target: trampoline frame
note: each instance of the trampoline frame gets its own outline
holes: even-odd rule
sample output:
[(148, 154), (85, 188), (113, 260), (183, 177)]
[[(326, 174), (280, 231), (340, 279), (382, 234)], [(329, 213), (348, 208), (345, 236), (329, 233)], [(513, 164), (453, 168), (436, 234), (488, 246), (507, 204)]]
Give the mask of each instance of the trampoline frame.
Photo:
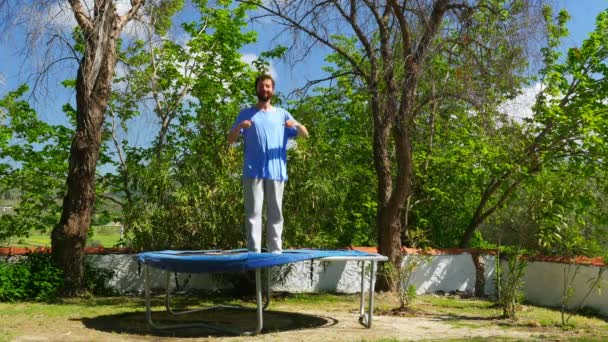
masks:
[[(256, 289), (256, 307), (253, 308), (241, 306), (225, 305), (218, 305), (190, 310), (174, 311), (170, 305), (170, 293), (169, 289), (171, 270), (165, 270), (166, 274), (165, 295), (165, 307), (167, 312), (173, 316), (184, 315), (197, 312), (220, 308), (233, 308), (245, 310), (256, 310), (257, 324), (255, 329), (250, 331), (242, 331), (216, 325), (199, 322), (163, 325), (154, 322), (152, 318), (150, 282), (150, 265), (144, 263), (144, 277), (146, 312), (146, 318), (149, 324), (152, 328), (160, 330), (186, 328), (202, 327), (218, 331), (237, 335), (252, 336), (257, 335), (263, 328), (263, 311), (266, 310), (270, 303), (270, 271), (267, 272), (267, 300), (264, 305), (262, 295), (262, 283), (261, 268), (255, 269)], [(377, 263), (387, 261), (387, 257), (380, 255), (371, 255), (367, 256), (333, 256), (311, 259), (322, 261), (360, 261), (361, 270), (360, 306), (358, 322), (369, 330), (372, 326), (374, 299), (374, 290), (377, 267)], [(365, 306), (365, 271), (367, 262), (369, 262), (370, 274), (368, 290), (368, 307), (366, 313)]]

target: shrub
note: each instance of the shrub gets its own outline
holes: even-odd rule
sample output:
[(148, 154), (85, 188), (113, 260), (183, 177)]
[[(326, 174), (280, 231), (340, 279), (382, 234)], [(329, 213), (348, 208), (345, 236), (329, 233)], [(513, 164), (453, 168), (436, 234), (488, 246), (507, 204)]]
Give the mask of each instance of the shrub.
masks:
[[(510, 248), (508, 247), (503, 249), (503, 253), (498, 255), (496, 269), (497, 281), (498, 303), (503, 307), (503, 318), (516, 319), (519, 304), (524, 300), (524, 294), (522, 288), (524, 284), (523, 279), (527, 263), (522, 250), (518, 248)], [(500, 261), (506, 259), (508, 267), (505, 271)]]
[(84, 279), (85, 287), (87, 291), (91, 294), (99, 296), (111, 296), (116, 295), (116, 291), (109, 285), (109, 280), (114, 276), (114, 271), (105, 268), (101, 268), (95, 267), (91, 261), (85, 258)]
[(63, 284), (63, 273), (55, 264), (52, 260), (50, 254), (44, 253), (35, 252), (27, 254), (15, 262), (0, 263), (0, 301), (7, 301), (11, 302), (23, 300), (43, 301), (47, 301), (51, 300), (57, 296), (59, 290)]
[(431, 258), (430, 256), (421, 254), (410, 254), (404, 258), (399, 266), (397, 266), (392, 263), (387, 263), (385, 266), (384, 273), (386, 276), (395, 292), (400, 304), (399, 310), (408, 310), (415, 299), (417, 295), (417, 290), (415, 285), (411, 284), (411, 279), (416, 269), (430, 262)]

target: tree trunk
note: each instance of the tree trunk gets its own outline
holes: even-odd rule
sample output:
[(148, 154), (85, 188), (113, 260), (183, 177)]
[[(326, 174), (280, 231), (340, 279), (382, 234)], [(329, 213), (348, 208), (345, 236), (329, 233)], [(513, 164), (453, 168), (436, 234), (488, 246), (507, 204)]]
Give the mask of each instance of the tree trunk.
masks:
[(485, 260), (481, 256), (480, 252), (475, 252), (471, 254), (471, 256), (475, 267), (476, 273), (475, 290), (475, 297), (480, 298), (485, 298)]
[[(378, 95), (378, 88), (370, 90), (373, 95), (371, 103), (372, 111), (377, 114), (374, 117), (374, 162), (378, 183), (378, 206), (376, 219), (376, 223), (378, 243), (378, 252), (383, 255), (388, 257), (389, 261), (395, 265), (399, 265), (401, 255), (401, 231), (399, 215), (390, 210), (389, 204), (391, 200), (393, 189), (390, 162), (388, 150), (389, 144), (389, 137), (391, 125), (391, 114), (387, 113), (385, 108), (381, 109), (380, 102)], [(389, 280), (383, 272), (379, 272), (376, 284), (376, 289), (380, 291), (390, 291), (392, 287)]]
[(78, 1), (71, 3), (77, 19), (85, 35), (86, 45), (84, 55), (79, 66), (76, 84), (76, 101), (77, 107), (75, 136), (71, 144), (67, 185), (67, 193), (63, 201), (62, 215), (59, 222), (52, 232), (52, 250), (53, 258), (64, 271), (65, 286), (62, 294), (68, 296), (78, 295), (83, 292), (84, 250), (86, 239), (92, 216), (95, 200), (95, 172), (102, 140), (102, 132), (105, 113), (111, 94), (111, 85), (116, 64), (116, 44), (122, 24), (120, 18), (116, 13), (114, 0), (97, 1), (93, 19), (89, 18)]
[(480, 217), (475, 216), (471, 221), (465, 230), (465, 233), (464, 233), (459, 245), (460, 248), (467, 248), (470, 246), (470, 242), (473, 236), (473, 235), (479, 226), (482, 222), (479, 218)]
[[(83, 291), (83, 271), (84, 249), (95, 201), (95, 173), (101, 142), (101, 131), (105, 106), (101, 107), (81, 98), (79, 102), (83, 101), (90, 106), (78, 106), (77, 125), (76, 134), (72, 142), (70, 151), (69, 170), (67, 181), (68, 190), (63, 202), (63, 208), (61, 218), (58, 224), (52, 232), (52, 246), (53, 258), (64, 271), (65, 285), (64, 294), (68, 296), (77, 295)], [(82, 82), (78, 82), (77, 89), (77, 98), (81, 97)], [(82, 113), (80, 108), (89, 108), (86, 112)]]

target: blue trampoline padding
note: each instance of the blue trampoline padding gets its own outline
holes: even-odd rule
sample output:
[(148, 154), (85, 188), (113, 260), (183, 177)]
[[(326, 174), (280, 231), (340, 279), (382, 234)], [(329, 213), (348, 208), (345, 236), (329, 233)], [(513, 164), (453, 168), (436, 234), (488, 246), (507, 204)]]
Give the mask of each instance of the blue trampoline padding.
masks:
[(262, 253), (249, 252), (245, 249), (238, 249), (234, 250), (216, 250), (182, 251), (171, 250), (137, 253), (137, 260), (141, 263), (155, 268), (182, 273), (204, 273), (231, 272), (252, 270), (307, 260), (329, 257), (356, 257), (379, 256), (379, 254), (369, 253), (353, 250), (324, 250), (306, 249), (284, 250), (282, 254)]

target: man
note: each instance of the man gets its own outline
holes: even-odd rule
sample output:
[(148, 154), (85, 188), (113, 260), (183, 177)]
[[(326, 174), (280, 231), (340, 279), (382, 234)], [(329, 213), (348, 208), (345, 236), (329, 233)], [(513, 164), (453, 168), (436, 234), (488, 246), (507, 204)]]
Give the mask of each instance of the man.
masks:
[(282, 201), (284, 186), (287, 179), (287, 140), (299, 136), (308, 137), (308, 132), (306, 128), (295, 120), (292, 115), (283, 109), (271, 105), (271, 100), (274, 93), (275, 82), (270, 75), (261, 75), (255, 79), (256, 92), (258, 99), (256, 106), (242, 110), (239, 114), (227, 138), (228, 145), (232, 145), (241, 134), (244, 139), (244, 150), (243, 183), (247, 237), (247, 248), (253, 252), (261, 252), (262, 220), (263, 203), (266, 202), (267, 208), (266, 247), (270, 253), (282, 253), (282, 234), (283, 226)]

